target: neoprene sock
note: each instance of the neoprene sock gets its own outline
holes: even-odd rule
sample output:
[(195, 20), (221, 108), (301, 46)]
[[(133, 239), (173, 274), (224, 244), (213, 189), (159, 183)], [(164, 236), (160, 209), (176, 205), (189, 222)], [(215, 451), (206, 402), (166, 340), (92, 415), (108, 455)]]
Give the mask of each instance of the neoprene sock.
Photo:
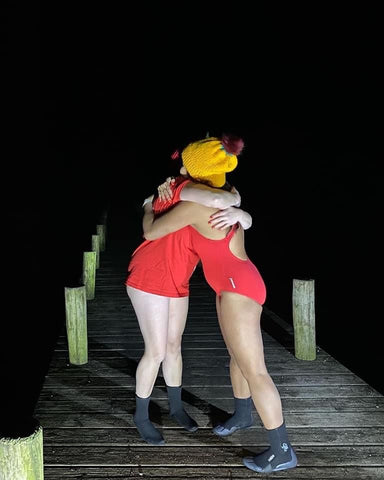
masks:
[(228, 436), (232, 434), (239, 429), (243, 429), (251, 427), (253, 423), (252, 406), (253, 406), (252, 397), (242, 399), (234, 397), (235, 403), (235, 410), (233, 415), (225, 422), (214, 427), (213, 431), (216, 435), (223, 436)]
[(181, 426), (187, 430), (191, 432), (196, 431), (198, 427), (197, 423), (188, 415), (183, 406), (181, 398), (182, 387), (180, 385), (179, 387), (167, 386), (168, 400), (169, 400), (170, 416)]
[(164, 439), (160, 432), (156, 429), (149, 419), (148, 409), (150, 400), (150, 397), (144, 398), (139, 397), (135, 394), (136, 402), (136, 410), (133, 419), (136, 426), (142, 438), (148, 443), (156, 445), (161, 445), (165, 443)]
[(286, 430), (285, 421), (281, 426), (275, 429), (267, 430), (270, 448), (255, 457), (247, 457), (243, 459), (244, 465), (248, 468), (259, 473), (269, 473), (296, 467), (297, 463), (296, 455), (291, 445), (288, 440), (288, 436)]

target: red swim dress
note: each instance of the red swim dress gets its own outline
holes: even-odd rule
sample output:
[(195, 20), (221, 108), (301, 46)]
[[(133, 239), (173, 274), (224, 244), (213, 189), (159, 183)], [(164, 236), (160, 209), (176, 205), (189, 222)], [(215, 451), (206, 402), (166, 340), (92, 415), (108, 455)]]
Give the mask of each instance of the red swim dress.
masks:
[[(184, 297), (189, 295), (189, 280), (199, 260), (198, 256), (191, 246), (191, 232), (188, 226), (155, 240), (145, 240), (133, 253), (128, 268), (128, 274), (125, 285), (150, 293), (168, 297)], [(179, 176), (171, 186), (174, 195), (170, 201), (163, 202), (156, 198), (153, 203), (153, 209), (156, 216), (173, 207), (180, 199), (181, 190), (190, 180)]]

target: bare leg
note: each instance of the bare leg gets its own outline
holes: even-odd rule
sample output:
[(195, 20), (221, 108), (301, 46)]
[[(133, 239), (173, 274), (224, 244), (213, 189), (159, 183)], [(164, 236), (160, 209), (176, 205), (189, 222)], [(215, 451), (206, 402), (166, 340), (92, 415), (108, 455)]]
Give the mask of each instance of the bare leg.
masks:
[(152, 392), (161, 362), (165, 359), (166, 351), (168, 328), (169, 302), (169, 298), (144, 292), (127, 286), (127, 292), (135, 311), (143, 337), (145, 345), (145, 349), (144, 354), (139, 362), (136, 372), (136, 394), (141, 397), (148, 397)]
[(295, 452), (289, 442), (283, 417), (280, 395), (267, 370), (265, 364), (262, 338), (260, 326), (261, 306), (247, 297), (229, 292), (223, 292), (221, 302), (221, 325), (233, 355), (244, 376), (248, 382), (254, 404), (259, 415), (267, 431), (271, 447), (255, 457), (248, 457), (243, 460), (244, 465), (251, 470), (261, 473), (268, 473), (295, 467), (297, 463)]
[(181, 349), (182, 335), (184, 331), (188, 312), (189, 297), (184, 297), (180, 298), (170, 298), (168, 333), (166, 355), (162, 365), (162, 369), (167, 388), (170, 411), (170, 416), (182, 427), (191, 432), (196, 431), (198, 427), (197, 423), (188, 414), (185, 410), (182, 401), (182, 367), (183, 369)]
[(260, 326), (261, 306), (247, 297), (229, 292), (223, 292), (221, 302), (221, 327), (232, 354), (243, 375), (247, 380), (256, 409), (264, 425), (268, 429), (276, 428), (282, 424), (283, 418), (280, 396), (265, 366), (263, 344)]
[[(224, 422), (220, 423), (213, 428), (213, 433), (219, 436), (230, 436), (238, 430), (251, 427), (253, 423), (253, 416), (252, 414), (253, 404), (248, 383), (242, 373), (230, 348), (228, 340), (225, 337), (225, 333), (222, 329), (222, 334), (230, 356), (230, 375), (234, 398), (234, 411), (231, 417)], [(221, 326), (221, 312), (220, 297), (216, 295), (216, 307), (219, 323)]]
[(169, 316), (166, 351), (166, 354), (162, 364), (162, 370), (166, 384), (169, 386), (180, 386), (182, 383), (182, 362), (181, 347), (182, 335), (184, 331), (188, 312), (189, 297), (183, 297), (179, 298), (169, 298)]
[[(246, 380), (241, 371), (237, 363), (235, 358), (232, 354), (229, 343), (225, 337), (225, 333), (222, 329), (222, 334), (228, 350), (228, 352), (230, 355), (230, 374), (231, 382), (233, 390), (234, 397), (239, 398), (249, 398), (251, 395), (247, 380)], [(221, 327), (221, 314), (220, 297), (216, 295), (216, 307), (218, 320)]]
[(143, 337), (145, 345), (145, 349), (144, 354), (139, 362), (136, 372), (136, 409), (134, 417), (134, 421), (142, 438), (149, 443), (159, 445), (163, 444), (164, 440), (161, 434), (153, 425), (149, 420), (148, 409), (150, 398), (160, 365), (166, 354), (167, 335), (168, 331), (169, 298), (155, 295), (127, 286), (127, 293), (131, 301), (135, 311)]

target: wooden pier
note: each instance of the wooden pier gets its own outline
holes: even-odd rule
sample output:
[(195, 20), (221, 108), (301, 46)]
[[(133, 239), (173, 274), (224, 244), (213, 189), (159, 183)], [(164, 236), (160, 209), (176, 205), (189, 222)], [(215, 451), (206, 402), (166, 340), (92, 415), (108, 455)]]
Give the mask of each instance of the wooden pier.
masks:
[[(80, 366), (70, 365), (65, 330), (59, 340), (37, 406), (36, 415), (44, 430), (44, 478), (58, 480), (67, 479), (200, 479), (216, 480), (252, 478), (267, 478), (244, 468), (241, 457), (260, 452), (267, 447), (266, 437), (256, 412), (254, 427), (226, 438), (219, 438), (211, 432), (212, 426), (226, 417), (233, 407), (232, 392), (228, 371), (229, 359), (216, 319), (214, 295), (198, 268), (192, 277), (189, 315), (183, 341), (184, 374), (183, 381), (185, 407), (201, 428), (195, 433), (187, 433), (169, 418), (166, 391), (161, 373), (155, 385), (151, 407), (151, 418), (162, 431), (167, 444), (160, 447), (148, 445), (141, 440), (133, 423), (135, 370), (143, 349), (143, 343), (134, 312), (125, 291), (124, 282), (129, 252), (109, 247), (101, 256), (97, 274), (95, 298), (87, 303), (88, 333), (88, 363)], [(303, 361), (295, 358), (291, 327), (268, 310), (264, 310), (262, 320), (267, 366), (281, 394), (286, 424), (298, 457), (298, 468), (273, 474), (272, 478), (357, 480), (362, 479), (384, 480), (384, 396), (318, 347), (315, 361)]]

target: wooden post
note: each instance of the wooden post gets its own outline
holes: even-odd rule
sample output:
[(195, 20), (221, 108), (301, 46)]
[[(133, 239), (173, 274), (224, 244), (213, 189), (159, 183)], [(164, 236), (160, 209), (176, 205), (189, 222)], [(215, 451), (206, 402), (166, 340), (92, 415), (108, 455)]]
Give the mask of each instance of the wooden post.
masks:
[(293, 311), (294, 341), (295, 339), (295, 357), (302, 360), (315, 360), (316, 356), (316, 341), (315, 318), (314, 287), (314, 280), (303, 280), (293, 279), (293, 293), (292, 297)]
[(86, 299), (91, 300), (95, 298), (95, 293), (96, 271), (96, 252), (92, 251), (93, 252), (83, 252), (83, 274), (82, 278), (86, 289)]
[(100, 264), (100, 239), (99, 235), (92, 235), (92, 251), (96, 252), (96, 268), (99, 268)]
[(85, 286), (83, 286), (70, 288), (65, 286), (66, 318), (66, 325), (69, 353), (69, 360), (71, 364), (78, 365), (86, 364), (88, 361), (87, 325), (87, 315), (86, 292)]
[(5, 437), (0, 439), (0, 479), (11, 480), (44, 480), (43, 450), (43, 429), (36, 420), (36, 425), (32, 434), (26, 437), (10, 438)]
[(106, 245), (106, 225), (102, 224), (98, 224), (97, 226), (96, 224), (96, 232), (99, 236), (100, 242), (100, 250), (101, 252), (105, 251)]

